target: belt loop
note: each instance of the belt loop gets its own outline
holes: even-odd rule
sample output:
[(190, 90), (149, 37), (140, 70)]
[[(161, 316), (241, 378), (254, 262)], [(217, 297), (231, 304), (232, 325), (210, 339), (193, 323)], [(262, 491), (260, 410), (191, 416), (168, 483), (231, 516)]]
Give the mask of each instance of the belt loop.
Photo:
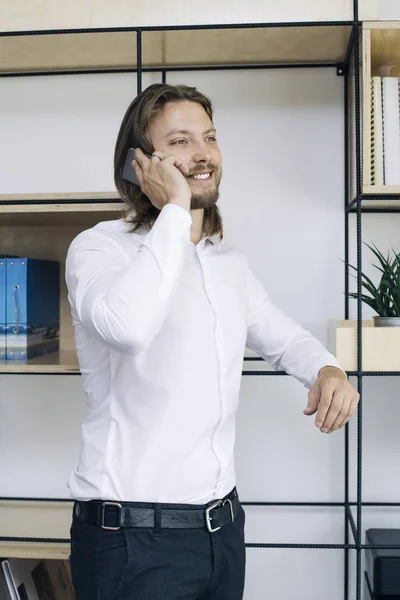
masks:
[(161, 508), (160, 504), (156, 503), (154, 505), (154, 528), (153, 533), (155, 537), (159, 537), (161, 534)]

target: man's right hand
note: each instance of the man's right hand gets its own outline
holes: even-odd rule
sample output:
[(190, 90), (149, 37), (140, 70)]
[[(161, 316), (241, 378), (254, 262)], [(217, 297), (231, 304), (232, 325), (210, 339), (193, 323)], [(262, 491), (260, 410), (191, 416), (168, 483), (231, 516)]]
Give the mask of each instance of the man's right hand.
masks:
[(191, 191), (187, 180), (185, 176), (189, 171), (187, 165), (181, 160), (174, 156), (155, 151), (153, 156), (150, 158), (140, 149), (135, 149), (135, 159), (132, 164), (143, 192), (150, 200), (155, 207), (160, 210), (167, 204), (174, 204), (180, 206), (190, 212), (191, 198)]

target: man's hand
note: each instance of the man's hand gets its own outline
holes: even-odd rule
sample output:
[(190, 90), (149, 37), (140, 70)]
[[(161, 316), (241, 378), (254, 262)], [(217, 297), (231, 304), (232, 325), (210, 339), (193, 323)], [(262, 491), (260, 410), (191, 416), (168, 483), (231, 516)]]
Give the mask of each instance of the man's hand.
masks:
[(132, 164), (141, 188), (143, 192), (150, 200), (155, 207), (160, 210), (167, 204), (175, 204), (189, 211), (191, 202), (191, 191), (186, 176), (189, 171), (187, 165), (181, 160), (173, 156), (168, 156), (159, 151), (155, 151), (150, 158), (140, 149), (135, 149), (135, 158)]
[(360, 395), (350, 383), (343, 372), (335, 367), (328, 366), (322, 368), (318, 374), (318, 378), (310, 390), (308, 396), (308, 405), (304, 412), (305, 415), (312, 415), (317, 412), (315, 420), (316, 427), (320, 428), (322, 433), (331, 433), (341, 428), (347, 423), (357, 407), (359, 401)]

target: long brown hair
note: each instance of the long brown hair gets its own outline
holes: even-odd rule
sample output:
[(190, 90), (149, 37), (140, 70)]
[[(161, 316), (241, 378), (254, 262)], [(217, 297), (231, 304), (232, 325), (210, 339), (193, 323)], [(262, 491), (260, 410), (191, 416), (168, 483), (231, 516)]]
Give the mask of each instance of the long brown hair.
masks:
[[(149, 127), (156, 116), (168, 102), (191, 101), (199, 103), (213, 122), (213, 109), (211, 101), (194, 87), (184, 85), (154, 84), (147, 88), (133, 100), (126, 112), (121, 124), (116, 143), (114, 158), (114, 182), (122, 200), (125, 204), (123, 211), (125, 221), (130, 224), (132, 233), (143, 227), (150, 230), (160, 212), (151, 202), (139, 187), (124, 179), (122, 175), (125, 160), (129, 148), (140, 148), (147, 154), (151, 155), (155, 150), (148, 136)], [(216, 205), (204, 209), (204, 234), (208, 237), (218, 234), (222, 239), (223, 233), (222, 218), (218, 206)]]

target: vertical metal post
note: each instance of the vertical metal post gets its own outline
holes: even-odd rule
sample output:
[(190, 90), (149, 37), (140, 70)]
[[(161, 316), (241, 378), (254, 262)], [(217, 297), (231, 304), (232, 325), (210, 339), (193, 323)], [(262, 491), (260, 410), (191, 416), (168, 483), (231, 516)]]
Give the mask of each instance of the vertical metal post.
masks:
[[(344, 154), (345, 166), (344, 205), (345, 249), (344, 253), (345, 267), (345, 280), (344, 284), (345, 290), (345, 304), (344, 311), (345, 319), (349, 319), (349, 269), (348, 265), (349, 259), (349, 214), (347, 210), (347, 205), (349, 201), (349, 190), (350, 186), (349, 181), (349, 87), (349, 69), (347, 64), (344, 80), (344, 104), (345, 108), (344, 115), (344, 129), (345, 147)], [(344, 468), (344, 500), (345, 504), (344, 515), (344, 544), (349, 545), (349, 526), (347, 510), (349, 506), (349, 426), (348, 422), (345, 427), (344, 438), (345, 447)], [(349, 600), (349, 549), (345, 547), (344, 554), (344, 600)]]
[(167, 81), (167, 71), (168, 70), (164, 69), (162, 71), (162, 82), (164, 85)]
[(137, 33), (137, 94), (139, 95), (142, 91), (142, 30), (138, 28)]
[[(357, 560), (356, 583), (356, 600), (361, 600), (361, 590), (362, 580), (361, 567), (362, 511), (362, 399), (363, 380), (362, 363), (362, 276), (362, 214), (361, 210), (362, 196), (361, 140), (361, 93), (360, 70), (360, 48), (359, 25), (355, 24), (355, 102), (356, 149), (356, 172), (357, 206), (356, 228), (357, 246), (357, 348), (358, 352), (357, 373), (358, 392), (360, 393), (360, 399), (357, 416), (357, 527), (356, 546)], [(358, 21), (358, 1), (354, 0), (355, 21)]]

